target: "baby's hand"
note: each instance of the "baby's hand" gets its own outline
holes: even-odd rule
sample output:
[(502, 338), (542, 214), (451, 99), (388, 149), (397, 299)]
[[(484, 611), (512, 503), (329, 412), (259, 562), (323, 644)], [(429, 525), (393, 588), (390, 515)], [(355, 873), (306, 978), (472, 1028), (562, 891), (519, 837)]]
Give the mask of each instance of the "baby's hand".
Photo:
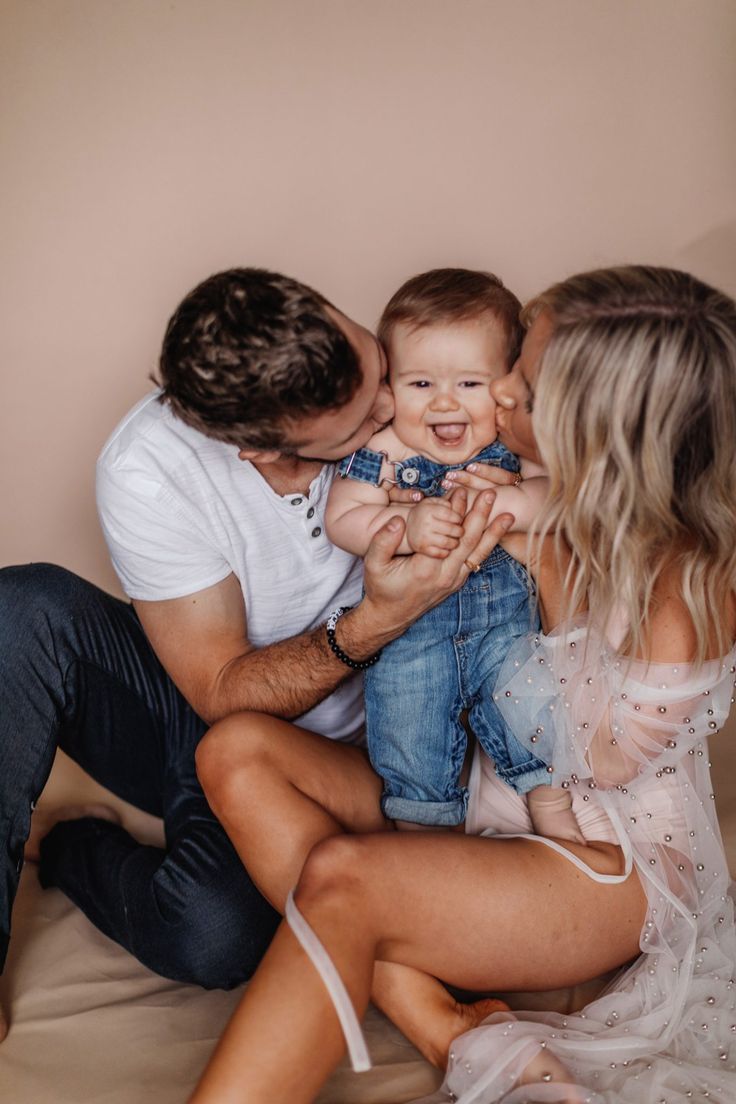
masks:
[(438, 558), (444, 558), (456, 547), (463, 534), (462, 517), (447, 498), (426, 498), (411, 509), (406, 524), (406, 540), (412, 551)]

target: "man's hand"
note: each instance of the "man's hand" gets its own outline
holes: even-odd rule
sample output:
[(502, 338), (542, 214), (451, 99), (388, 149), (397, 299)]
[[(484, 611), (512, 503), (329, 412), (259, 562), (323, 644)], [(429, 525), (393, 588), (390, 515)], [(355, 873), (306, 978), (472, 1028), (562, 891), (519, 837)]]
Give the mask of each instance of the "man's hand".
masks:
[(405, 531), (404, 521), (394, 517), (375, 534), (365, 559), (365, 596), (359, 607), (341, 619), (342, 630), (341, 645), (347, 653), (358, 658), (365, 658), (368, 643), (374, 651), (402, 633), (413, 621), (462, 586), (475, 566), (480, 564), (500, 541), (514, 520), (511, 514), (503, 514), (488, 523), (496, 492), (486, 491), (479, 495), (466, 515), (467, 492), (461, 487), (450, 498), (454, 512), (465, 516), (462, 535), (456, 547), (443, 559), (419, 553), (409, 556), (396, 556)]
[(458, 544), (463, 535), (463, 515), (457, 512), (453, 503), (448, 498), (426, 498), (417, 504), (410, 512), (406, 520), (406, 539), (412, 552), (419, 553), (441, 559), (446, 557)]

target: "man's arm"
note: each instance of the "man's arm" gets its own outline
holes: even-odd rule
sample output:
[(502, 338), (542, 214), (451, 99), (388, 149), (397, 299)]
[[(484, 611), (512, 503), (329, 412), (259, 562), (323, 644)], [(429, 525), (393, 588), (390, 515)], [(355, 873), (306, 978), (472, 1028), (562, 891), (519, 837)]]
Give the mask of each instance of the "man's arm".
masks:
[(219, 584), (185, 597), (160, 601), (135, 601), (134, 606), (151, 645), (170, 676), (197, 714), (210, 724), (231, 713), (246, 710), (260, 711), (290, 719), (305, 713), (330, 693), (353, 672), (338, 660), (328, 646), (323, 626), (262, 648), (256, 648), (248, 639), (246, 614), (241, 587), (236, 577), (231, 574)]
[[(138, 601), (134, 604), (144, 629), (163, 666), (197, 713), (209, 724), (238, 710), (255, 710), (286, 718), (298, 717), (321, 701), (352, 673), (334, 656), (327, 642), (324, 626), (263, 648), (256, 648), (248, 641), (246, 612), (239, 583), (232, 574), (220, 583), (187, 597), (155, 602)], [(494, 495), (490, 492), (479, 495), (466, 517), (464, 534), (457, 546), (444, 560), (422, 555), (396, 556), (404, 534), (404, 521), (393, 517), (374, 537), (365, 560), (365, 597), (357, 607), (339, 619), (335, 634), (340, 648), (357, 661), (365, 659), (403, 632), (418, 617), (461, 586), (470, 572), (465, 560), (476, 564), (486, 557), (506, 531), (503, 515), (486, 528)], [(466, 491), (460, 488), (452, 502), (463, 512)]]

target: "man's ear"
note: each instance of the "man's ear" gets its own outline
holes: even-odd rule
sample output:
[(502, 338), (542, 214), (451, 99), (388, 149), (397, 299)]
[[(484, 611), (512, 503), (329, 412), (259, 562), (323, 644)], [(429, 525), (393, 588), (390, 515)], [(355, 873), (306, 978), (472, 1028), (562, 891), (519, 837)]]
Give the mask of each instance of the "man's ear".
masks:
[(281, 458), (282, 454), (279, 450), (262, 450), (250, 448), (239, 449), (238, 456), (241, 461), (248, 461), (261, 464), (267, 464), (275, 462)]

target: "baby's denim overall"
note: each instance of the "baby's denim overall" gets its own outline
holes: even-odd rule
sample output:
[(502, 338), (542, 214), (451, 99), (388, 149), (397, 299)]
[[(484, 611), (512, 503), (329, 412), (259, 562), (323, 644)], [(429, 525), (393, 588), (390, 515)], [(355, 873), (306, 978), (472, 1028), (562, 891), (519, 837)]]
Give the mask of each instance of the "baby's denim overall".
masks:
[[(458, 783), (468, 740), (460, 716), (467, 709), (472, 730), (495, 764), (498, 774), (520, 794), (550, 781), (544, 763), (522, 747), (504, 721), (491, 696), (498, 672), (514, 640), (538, 627), (530, 611), (531, 583), (524, 568), (498, 546), (461, 588), (415, 622), (402, 636), (385, 646), (380, 661), (365, 672), (366, 731), (371, 762), (384, 781), (383, 810), (386, 817), (430, 825), (451, 826), (465, 821), (468, 791)], [(441, 484), (446, 472), (473, 462), (493, 463), (515, 473), (519, 470), (519, 459), (495, 441), (462, 465), (443, 465), (419, 456), (395, 463), (397, 486), (420, 489), (427, 497), (445, 494)], [(384, 455), (363, 449), (342, 461), (338, 469), (341, 476), (378, 484)]]

